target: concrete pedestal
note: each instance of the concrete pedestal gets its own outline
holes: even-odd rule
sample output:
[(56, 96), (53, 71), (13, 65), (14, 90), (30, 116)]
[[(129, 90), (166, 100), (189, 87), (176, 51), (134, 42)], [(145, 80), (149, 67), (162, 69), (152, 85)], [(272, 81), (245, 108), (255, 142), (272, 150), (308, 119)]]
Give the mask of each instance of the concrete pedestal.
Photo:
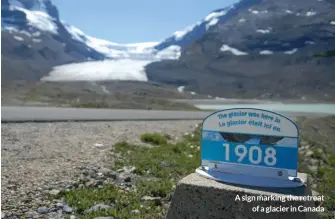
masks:
[[(182, 179), (178, 184), (166, 217), (168, 219), (245, 219), (266, 219), (270, 218), (275, 219), (314, 219), (317, 217), (316, 213), (306, 212), (301, 211), (306, 207), (314, 207), (314, 201), (293, 200), (282, 202), (284, 197), (290, 195), (294, 197), (305, 196), (311, 196), (311, 192), (310, 188), (308, 175), (300, 173), (298, 175), (306, 184), (306, 186), (295, 188), (284, 189), (280, 188), (263, 188), (226, 184), (201, 177), (197, 173), (193, 173)], [(243, 200), (243, 198), (259, 198), (260, 195), (266, 198), (272, 198), (272, 200), (257, 200), (251, 201)], [(272, 212), (266, 214), (267, 210)], [(266, 212), (261, 212), (262, 208)]]

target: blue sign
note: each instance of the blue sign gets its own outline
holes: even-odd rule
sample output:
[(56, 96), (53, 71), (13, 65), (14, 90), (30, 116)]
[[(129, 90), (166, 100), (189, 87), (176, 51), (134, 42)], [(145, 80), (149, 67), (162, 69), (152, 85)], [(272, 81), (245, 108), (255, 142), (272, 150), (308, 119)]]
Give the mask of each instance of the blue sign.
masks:
[(202, 128), (201, 153), (201, 164), (214, 171), (235, 174), (249, 175), (258, 177), (273, 178), (286, 180), (290, 177), (297, 177), (299, 131), (295, 123), (286, 117), (277, 113), (260, 109), (242, 108), (237, 108), (215, 112), (208, 117), (203, 121)]

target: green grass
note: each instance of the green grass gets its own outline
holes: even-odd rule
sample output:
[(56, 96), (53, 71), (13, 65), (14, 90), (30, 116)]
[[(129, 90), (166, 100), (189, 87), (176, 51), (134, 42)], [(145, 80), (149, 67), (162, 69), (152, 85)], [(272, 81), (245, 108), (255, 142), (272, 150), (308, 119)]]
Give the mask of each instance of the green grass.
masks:
[(41, 95), (39, 93), (35, 92), (30, 92), (24, 97), (24, 101), (37, 101), (41, 99)]
[[(136, 191), (131, 191), (122, 190), (113, 185), (105, 185), (102, 189), (94, 188), (84, 188), (61, 192), (56, 198), (64, 198), (69, 205), (78, 211), (77, 218), (81, 218), (90, 219), (99, 216), (112, 216), (116, 219), (143, 218), (150, 219), (164, 218), (167, 209), (163, 205), (171, 200), (172, 194), (174, 190), (174, 185), (184, 176), (194, 171), (200, 164), (200, 154), (198, 149), (200, 136), (200, 129), (198, 128), (192, 137), (191, 135), (185, 136), (184, 140), (175, 144), (169, 143), (167, 140), (171, 137), (166, 135), (161, 135), (157, 133), (148, 133), (141, 136), (141, 140), (157, 145), (154, 147), (147, 147), (139, 145), (133, 145), (126, 142), (121, 142), (114, 145), (114, 151), (122, 155), (123, 159), (117, 159), (115, 165), (115, 170), (119, 169), (125, 166), (135, 166), (138, 177), (136, 181)], [(102, 203), (116, 207), (107, 211), (103, 210), (85, 215), (83, 212), (98, 203)], [(142, 196), (160, 197), (162, 200), (145, 201), (141, 201)], [(136, 209), (140, 210), (140, 214), (133, 215), (132, 211)]]
[[(141, 136), (142, 141), (156, 145), (153, 147), (147, 147), (143, 145), (135, 145), (125, 142), (121, 142), (114, 145), (114, 152), (122, 157), (115, 160), (115, 170), (127, 166), (135, 166), (137, 175), (136, 186), (136, 190), (124, 191), (112, 185), (104, 186), (104, 189), (84, 188), (61, 193), (58, 198), (63, 197), (68, 202), (70, 206), (75, 208), (78, 213), (78, 218), (85, 218), (90, 219), (99, 216), (112, 216), (116, 219), (141, 218), (163, 218), (167, 211), (163, 204), (170, 201), (174, 190), (173, 186), (183, 177), (188, 174), (194, 172), (196, 168), (200, 166), (200, 154), (199, 147), (201, 138), (199, 126), (192, 135), (185, 136), (181, 142), (175, 143), (168, 142), (169, 137), (155, 133), (148, 133)], [(317, 159), (324, 164), (315, 173), (309, 172), (317, 182), (317, 191), (326, 196), (326, 202), (322, 204), (330, 211), (335, 204), (335, 157), (332, 153), (328, 153), (325, 145), (329, 142), (323, 142), (317, 137), (318, 141), (309, 142), (313, 150), (313, 159)], [(85, 215), (82, 212), (97, 203), (112, 204), (116, 207), (108, 211), (101, 211)], [(141, 197), (146, 196), (161, 197), (161, 200), (149, 201), (141, 201)], [(309, 141), (312, 136), (306, 134), (311, 132), (304, 132), (303, 141)], [(300, 156), (299, 163), (305, 162), (311, 158)], [(135, 209), (140, 210), (140, 214), (135, 215), (131, 212)], [(300, 122), (304, 122), (309, 119), (301, 119)]]
[(161, 145), (166, 144), (168, 139), (164, 136), (158, 133), (146, 133), (141, 135), (141, 141), (143, 142), (152, 144), (157, 145)]
[(109, 108), (109, 105), (107, 103), (103, 102), (88, 102), (86, 103), (72, 104), (72, 107), (79, 108)]

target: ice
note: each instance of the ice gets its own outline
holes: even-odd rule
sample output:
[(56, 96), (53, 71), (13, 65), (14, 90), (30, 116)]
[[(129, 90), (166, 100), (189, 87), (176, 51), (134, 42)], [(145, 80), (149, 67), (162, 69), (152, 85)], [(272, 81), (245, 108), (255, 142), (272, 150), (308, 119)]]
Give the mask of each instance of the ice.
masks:
[(85, 42), (85, 34), (79, 29), (73, 26), (66, 23), (67, 22), (62, 21), (62, 22), (64, 26), (67, 30), (72, 36), (72, 38), (78, 41)]
[(41, 39), (34, 39), (36, 38), (32, 39), (32, 41), (37, 43), (41, 42)]
[(335, 25), (335, 21), (331, 21), (330, 23), (331, 25)]
[(190, 94), (192, 95), (196, 95), (196, 92), (191, 91)]
[(218, 23), (219, 19), (217, 18), (212, 19), (207, 25), (206, 23), (206, 29), (208, 29), (212, 26), (216, 25)]
[(285, 53), (283, 54), (288, 54), (289, 55), (293, 54), (299, 50), (296, 48), (293, 49), (288, 51), (283, 52)]
[(53, 18), (48, 15), (47, 13), (40, 11), (33, 11), (27, 10), (23, 8), (19, 7), (15, 7), (15, 9), (19, 10), (25, 13), (28, 21), (28, 24), (42, 31), (45, 31), (50, 32), (54, 34), (57, 34), (58, 28)]
[(285, 12), (289, 14), (293, 14), (294, 13), (290, 10), (285, 10)]
[(263, 50), (258, 53), (261, 55), (269, 55), (273, 54), (273, 52), (268, 50)]
[[(120, 44), (104, 40), (89, 36), (79, 29), (68, 24), (64, 20), (62, 22), (67, 30), (72, 36), (73, 39), (84, 43), (89, 47), (105, 55), (109, 58), (116, 58), (114, 59), (124, 58), (144, 60), (151, 60), (155, 58), (154, 55), (155, 50), (154, 47), (160, 42), (146, 42), (140, 43)], [(175, 54), (175, 57), (178, 56), (178, 54)]]
[(107, 94), (109, 94), (110, 93), (108, 89), (103, 85), (101, 87), (103, 92)]
[(21, 29), (20, 33), (25, 35), (29, 37), (31, 37), (31, 34), (29, 32), (22, 30)]
[(38, 31), (34, 33), (31, 35), (34, 37), (38, 37), (42, 34)]
[(311, 41), (305, 41), (305, 44), (309, 44), (312, 45), (316, 43), (312, 41)]
[(123, 59), (121, 60), (112, 60), (96, 61), (92, 61), (81, 63), (76, 63), (63, 65), (54, 67), (48, 76), (41, 79), (43, 81), (71, 81), (86, 80), (90, 81), (111, 80), (127, 80), (146, 81), (148, 80), (144, 70), (144, 67), (151, 62), (136, 60)]
[(24, 41), (24, 39), (22, 37), (18, 36), (14, 36), (13, 38), (18, 41)]
[(188, 33), (193, 30), (196, 26), (197, 25), (193, 25), (186, 27), (184, 30), (180, 31), (176, 31), (174, 34), (174, 36), (176, 40), (180, 40)]
[(220, 51), (225, 52), (225, 51), (229, 51), (235, 55), (239, 56), (243, 55), (247, 55), (248, 53), (241, 51), (235, 48), (229, 47), (228, 45), (224, 44), (220, 49)]
[(184, 92), (185, 86), (181, 86), (176, 89), (181, 93)]
[(255, 10), (251, 10), (251, 13), (255, 14), (259, 14), (259, 11)]
[(264, 34), (265, 34), (272, 32), (268, 29), (257, 29), (256, 32)]
[(240, 24), (241, 23), (243, 23), (247, 20), (243, 18), (239, 19)]
[(169, 59), (179, 59), (179, 58), (181, 54), (181, 48), (180, 46), (172, 45), (160, 51), (155, 55), (154, 59), (158, 60)]
[(204, 21), (209, 22), (213, 19), (217, 18), (226, 14), (228, 12), (225, 10), (218, 12), (213, 12), (206, 16), (206, 19), (205, 17)]
[(312, 11), (308, 11), (306, 14), (306, 16), (312, 16), (316, 15), (316, 12)]

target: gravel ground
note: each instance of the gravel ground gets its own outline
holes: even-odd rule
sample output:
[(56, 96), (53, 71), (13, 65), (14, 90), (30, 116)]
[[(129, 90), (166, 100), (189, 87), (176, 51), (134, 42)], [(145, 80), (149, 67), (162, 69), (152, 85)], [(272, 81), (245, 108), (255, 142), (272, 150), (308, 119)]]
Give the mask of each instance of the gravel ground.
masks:
[(195, 125), (201, 121), (165, 121), (135, 122), (125, 121), (123, 122), (96, 122), (86, 123), (82, 122), (70, 123), (42, 123), (2, 124), (1, 131), (1, 154), (2, 182), (1, 189), (2, 213), (11, 212), (18, 212), (23, 213), (33, 210), (42, 205), (49, 205), (45, 194), (54, 189), (59, 189), (63, 188), (77, 180), (80, 174), (80, 168), (88, 164), (97, 164), (105, 167), (109, 167), (113, 165), (113, 160), (111, 160), (111, 149), (114, 144), (121, 141), (127, 141), (131, 143), (140, 143), (140, 135), (144, 133), (150, 133), (155, 132), (169, 134), (176, 140), (180, 139), (184, 133), (194, 131)]

